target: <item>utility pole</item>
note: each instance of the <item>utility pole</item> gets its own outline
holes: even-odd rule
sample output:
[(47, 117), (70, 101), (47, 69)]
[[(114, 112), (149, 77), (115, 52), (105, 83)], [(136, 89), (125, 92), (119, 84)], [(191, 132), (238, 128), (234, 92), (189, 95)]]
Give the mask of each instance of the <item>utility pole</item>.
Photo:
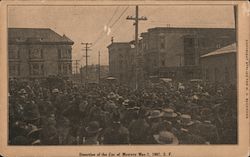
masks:
[(85, 87), (87, 85), (88, 81), (88, 57), (91, 57), (89, 56), (88, 55), (88, 51), (92, 50), (90, 49), (90, 45), (91, 47), (92, 43), (82, 43), (80, 44), (85, 45), (85, 50), (84, 48), (85, 52), (85, 56), (84, 57), (86, 58), (86, 62), (85, 69), (86, 67), (85, 71), (86, 69), (85, 83)]
[(80, 70), (81, 84), (82, 82), (82, 64)]
[(101, 54), (100, 56), (100, 51), (98, 51), (98, 82), (100, 85), (101, 73), (101, 69), (100, 60)]
[(139, 83), (138, 76), (139, 68), (138, 63), (139, 59), (138, 48), (138, 29), (139, 21), (142, 20), (147, 20), (147, 18), (145, 16), (139, 17), (139, 10), (138, 5), (136, 5), (135, 16), (136, 17), (129, 16), (125, 19), (129, 20), (133, 20), (134, 21), (135, 31), (135, 57), (136, 55), (135, 64), (135, 87), (137, 90), (138, 86), (138, 81)]

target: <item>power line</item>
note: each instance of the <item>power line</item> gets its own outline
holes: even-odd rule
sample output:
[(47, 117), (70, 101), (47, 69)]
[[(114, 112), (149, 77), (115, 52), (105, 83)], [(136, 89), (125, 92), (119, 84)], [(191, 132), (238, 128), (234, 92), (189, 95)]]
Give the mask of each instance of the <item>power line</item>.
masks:
[(138, 62), (141, 58), (142, 57), (138, 55), (138, 29), (139, 21), (144, 20), (144, 21), (147, 20), (147, 16), (146, 18), (145, 16), (139, 17), (139, 7), (140, 6), (136, 5), (135, 12), (135, 17), (131, 16), (129, 16), (125, 19), (129, 20), (133, 20), (134, 21), (135, 31), (135, 52), (136, 50), (135, 54), (136, 58), (135, 56), (135, 89), (139, 88), (138, 87), (139, 80), (141, 76), (141, 74), (139, 74), (140, 70), (140, 68), (142, 67), (138, 66)]
[[(110, 27), (111, 28), (118, 22), (127, 10), (128, 10), (129, 6), (127, 6), (120, 15), (112, 24)], [(104, 33), (106, 32), (101, 31), (103, 32), (99, 35), (101, 36), (97, 38), (93, 44), (93, 46), (96, 45), (97, 42), (102, 39), (103, 36), (104, 38)]]
[(107, 25), (109, 25), (112, 20), (114, 16), (117, 12), (119, 8), (119, 6), (117, 6), (112, 16), (108, 22)]
[[(117, 6), (114, 12), (113, 13), (113, 14), (109, 20), (106, 25), (108, 26), (114, 17), (117, 12), (119, 8), (119, 6)], [(94, 46), (102, 36), (104, 32), (105, 31), (101, 31), (96, 39), (95, 41), (94, 39), (93, 46)]]
[(114, 22), (113, 23), (110, 27), (112, 28), (120, 19), (127, 10), (129, 7), (128, 5), (120, 15), (116, 21)]

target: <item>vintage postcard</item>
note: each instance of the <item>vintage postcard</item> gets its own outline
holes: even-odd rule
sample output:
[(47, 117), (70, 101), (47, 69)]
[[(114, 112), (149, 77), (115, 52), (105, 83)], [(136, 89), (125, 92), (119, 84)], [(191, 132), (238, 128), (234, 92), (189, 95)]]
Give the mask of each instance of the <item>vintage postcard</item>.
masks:
[(249, 157), (249, 30), (250, 4), (246, 1), (86, 1), (54, 0), (50, 1), (38, 0), (11, 1), (3, 0), (0, 3), (1, 18), (0, 27), (1, 34), (0, 65), (1, 72), (0, 83), (0, 125), (1, 129), (0, 138), (0, 155), (4, 157), (184, 157), (188, 156), (197, 157)]

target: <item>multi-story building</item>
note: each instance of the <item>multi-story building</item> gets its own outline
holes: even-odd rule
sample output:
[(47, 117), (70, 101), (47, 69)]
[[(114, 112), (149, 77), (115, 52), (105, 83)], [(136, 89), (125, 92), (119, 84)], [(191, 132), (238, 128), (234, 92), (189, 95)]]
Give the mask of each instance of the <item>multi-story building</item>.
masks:
[(148, 77), (152, 75), (156, 76), (165, 77), (184, 79), (197, 78), (201, 77), (200, 56), (210, 52), (221, 47), (234, 43), (236, 35), (235, 29), (225, 28), (184, 28), (162, 27), (150, 28), (147, 32), (141, 34), (141, 51), (143, 55), (144, 61), (144, 74)]
[(24, 78), (41, 78), (46, 77), (52, 75), (60, 75), (64, 77), (70, 77), (72, 73), (72, 46), (74, 42), (64, 35), (62, 36), (58, 34), (52, 30), (48, 28), (8, 28), (8, 47), (9, 69), (9, 77)]
[(134, 83), (135, 75), (135, 50), (132, 43), (126, 42), (113, 42), (108, 46), (109, 54), (109, 75), (114, 77), (117, 78), (120, 83), (124, 83), (130, 86), (132, 86), (132, 83)]

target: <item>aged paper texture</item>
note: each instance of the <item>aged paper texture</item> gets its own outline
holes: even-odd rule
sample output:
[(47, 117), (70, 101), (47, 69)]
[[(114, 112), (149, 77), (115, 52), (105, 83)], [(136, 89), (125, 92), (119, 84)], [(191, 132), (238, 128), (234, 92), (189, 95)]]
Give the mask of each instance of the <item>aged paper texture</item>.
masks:
[(246, 1), (106, 1), (40, 0), (26, 0), (20, 1), (2, 0), (0, 4), (0, 67), (1, 71), (0, 84), (0, 155), (6, 157), (145, 157), (224, 157), (249, 157), (249, 38), (250, 34), (249, 30), (250, 4)]

